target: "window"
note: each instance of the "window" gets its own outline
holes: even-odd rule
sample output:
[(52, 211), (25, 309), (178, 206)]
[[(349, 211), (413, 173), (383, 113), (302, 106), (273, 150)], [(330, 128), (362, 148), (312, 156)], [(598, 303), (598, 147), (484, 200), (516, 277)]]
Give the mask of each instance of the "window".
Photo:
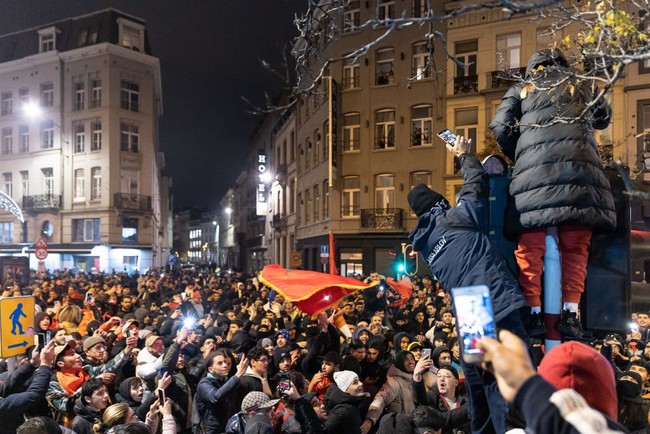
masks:
[(393, 19), (395, 16), (395, 2), (392, 0), (378, 0), (377, 8), (378, 10), (378, 19), (384, 21), (382, 20)]
[(376, 76), (375, 85), (386, 85), (394, 82), (394, 48), (388, 48), (384, 49), (376, 50), (376, 63), (375, 72)]
[(102, 124), (100, 120), (96, 120), (91, 123), (91, 132), (92, 136), (91, 143), (91, 151), (96, 151), (101, 150), (102, 144)]
[(126, 194), (137, 195), (139, 194), (139, 173), (135, 171), (121, 171), (121, 192)]
[(21, 179), (21, 192), (23, 197), (25, 196), (29, 196), (29, 172), (27, 171), (20, 171)]
[(54, 88), (53, 83), (44, 83), (40, 85), (41, 99), (41, 107), (50, 107), (54, 105)]
[(354, 59), (346, 59), (343, 68), (343, 88), (347, 90), (348, 89), (354, 89), (360, 87), (360, 66), (357, 60), (355, 63)]
[(96, 242), (100, 241), (100, 228), (101, 226), (99, 218), (94, 218), (90, 219), (72, 219), (73, 242)]
[(12, 128), (8, 127), (2, 129), (2, 154), (11, 154), (13, 151), (13, 137)]
[(43, 177), (43, 181), (44, 191), (45, 195), (50, 196), (54, 195), (54, 185), (53, 168), (42, 168), (41, 170)]
[(12, 173), (3, 173), (3, 177), (4, 183), (3, 190), (5, 194), (11, 197), (13, 194), (13, 190)]
[(313, 165), (315, 168), (319, 161), (319, 150), (322, 144), (321, 142), (321, 138), (322, 138), (321, 134), (317, 129), (314, 133), (314, 142), (315, 144), (313, 152)]
[(299, 192), (297, 195), (297, 200), (298, 208), (296, 214), (296, 224), (299, 225), (302, 223), (301, 220), (302, 213), (303, 211), (304, 205), (302, 201), (302, 196)]
[(423, 80), (421, 79), (431, 78), (433, 74), (433, 70), (431, 62), (430, 51), (429, 47), (427, 46), (427, 42), (423, 41), (424, 42), (419, 42), (413, 45), (412, 72), (412, 77), (417, 80)]
[(470, 40), (455, 43), (455, 48), (455, 67), (454, 94), (469, 93), (478, 91), (477, 61), (478, 45), (478, 40)]
[(73, 83), (73, 89), (74, 93), (73, 100), (73, 110), (77, 111), (84, 110), (85, 106), (85, 83), (82, 81), (78, 81)]
[(343, 32), (352, 32), (356, 30), (360, 25), (360, 4), (359, 0), (350, 0), (347, 6), (344, 15)]
[(137, 51), (143, 51), (143, 37), (142, 39), (143, 26), (139, 24), (120, 18), (118, 20), (120, 35), (120, 42), (123, 47)]
[(329, 219), (329, 187), (328, 180), (323, 181), (323, 207), (322, 205), (323, 213), (322, 211), (323, 219), (325, 220)]
[(637, 102), (637, 130), (639, 133), (637, 140), (636, 165), (635, 169), (638, 171), (646, 171), (650, 170), (650, 100), (641, 100)]
[(101, 167), (92, 167), (91, 170), (91, 200), (101, 200), (101, 188), (102, 180)]
[(394, 174), (381, 174), (375, 176), (375, 208), (382, 209), (387, 209), (395, 207), (395, 199)]
[(74, 132), (74, 138), (75, 152), (78, 153), (84, 152), (85, 148), (85, 126), (81, 121), (73, 126)]
[(305, 164), (305, 169), (307, 172), (310, 168), (310, 161), (312, 150), (312, 144), (308, 139), (306, 147)]
[[(325, 138), (324, 142), (323, 143), (323, 161), (327, 161), (329, 157), (330, 142), (329, 121), (330, 120), (328, 120), (324, 122), (323, 127), (323, 131)], [(333, 143), (332, 146), (334, 146)]]
[[(478, 109), (474, 107), (474, 108), (455, 109), (455, 134), (464, 136), (467, 139), (472, 139), (472, 148), (469, 153), (474, 153), (477, 141), (478, 119)], [(457, 157), (454, 157), (454, 168), (453, 173), (458, 173), (460, 170), (460, 163)]]
[(360, 113), (350, 113), (344, 115), (343, 122), (344, 122), (343, 131), (343, 151), (345, 152), (360, 151)]
[(432, 145), (432, 129), (433, 125), (432, 110), (432, 105), (423, 105), (414, 107), (411, 110), (412, 125), (411, 129), (412, 133), (412, 146), (421, 146)]
[(124, 121), (119, 125), (121, 125), (120, 144), (122, 151), (139, 152), (139, 130), (138, 126), (130, 122)]
[(9, 244), (13, 243), (14, 231), (14, 226), (13, 222), (0, 222), (0, 243)]
[(138, 242), (138, 218), (133, 218), (123, 217), (122, 228), (122, 242)]
[(41, 149), (49, 149), (53, 148), (54, 144), (54, 124), (52, 120), (45, 120), (41, 122)]
[(413, 0), (413, 17), (418, 18), (422, 18), (428, 16), (430, 10), (428, 6), (428, 0)]
[(23, 88), (19, 89), (19, 100), (20, 102), (23, 106), (29, 102), (29, 90), (26, 88)]
[(85, 193), (84, 195), (85, 186), (84, 169), (76, 169), (74, 172), (74, 178), (75, 180), (73, 201), (77, 202), (85, 200)]
[(313, 221), (315, 222), (319, 221), (320, 205), (321, 198), (320, 193), (319, 185), (315, 185), (313, 188)]
[(102, 84), (101, 79), (92, 79), (90, 83), (91, 83), (91, 93), (90, 108), (97, 108), (101, 107), (102, 101)]
[(6, 92), (1, 94), (1, 114), (3, 115), (7, 115), (12, 114), (13, 110), (13, 101), (12, 92)]
[(289, 153), (290, 157), (289, 162), (294, 162), (295, 158), (295, 135), (294, 131), (291, 131), (290, 136)]
[(304, 224), (306, 225), (310, 224), (311, 219), (310, 218), (312, 204), (311, 193), (309, 189), (307, 189), (304, 193), (305, 202), (304, 211)]
[(360, 176), (347, 176), (343, 178), (343, 186), (341, 198), (342, 198), (341, 207), (341, 217), (358, 217), (360, 214)]
[(395, 111), (391, 109), (384, 110), (380, 110), (375, 113), (375, 124), (376, 144), (375, 149), (388, 149), (395, 148)]
[(416, 172), (412, 172), (410, 175), (410, 187), (411, 189), (419, 184), (424, 184), (431, 188), (432, 184), (431, 185), (432, 175), (430, 171), (420, 171)]
[(292, 213), (291, 214), (295, 212), (295, 185), (293, 181), (289, 181), (289, 213)]
[(521, 33), (511, 33), (513, 34), (498, 35), (496, 43), (496, 68), (499, 70), (506, 70), (521, 67)]
[(29, 152), (29, 126), (27, 125), (20, 125), (19, 128), (19, 144), (20, 152)]
[(52, 29), (44, 29), (39, 32), (39, 41), (40, 53), (48, 52), (55, 50), (55, 31)]
[(121, 80), (121, 108), (127, 110), (135, 112), (139, 112), (139, 84), (131, 82), (126, 80)]

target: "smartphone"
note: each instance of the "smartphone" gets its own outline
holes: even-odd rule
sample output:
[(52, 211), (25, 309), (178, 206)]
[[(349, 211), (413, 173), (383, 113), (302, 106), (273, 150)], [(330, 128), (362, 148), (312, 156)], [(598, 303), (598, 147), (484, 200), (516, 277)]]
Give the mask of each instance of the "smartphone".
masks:
[(184, 292), (182, 292), (181, 295), (182, 300), (186, 300), (187, 296), (188, 295)]
[(165, 398), (165, 393), (164, 389), (159, 389), (158, 392), (158, 398), (161, 405), (165, 403), (166, 397)]
[(279, 381), (278, 383), (277, 390), (280, 396), (285, 396), (291, 386), (290, 380), (290, 376), (287, 374), (281, 374), (279, 377)]
[(452, 296), (457, 318), (457, 329), (461, 343), (460, 347), (463, 359), (467, 363), (480, 363), (483, 359), (483, 355), (482, 351), (476, 348), (476, 342), (481, 338), (487, 336), (496, 339), (496, 329), (492, 304), (488, 287), (484, 285), (478, 285), (474, 286), (452, 288)]
[(93, 297), (91, 293), (89, 291), (87, 294), (86, 292), (86, 296), (85, 299), (86, 303), (92, 303), (93, 299)]
[(165, 367), (161, 367), (158, 372), (160, 378), (162, 378), (163, 377), (166, 372), (167, 374), (167, 368)]
[(61, 302), (59, 300), (55, 300), (53, 304), (55, 305), (53, 306), (61, 306)]
[(37, 337), (38, 339), (38, 347), (39, 349), (43, 349), (47, 343), (46, 341), (46, 337), (44, 333), (38, 333)]
[(426, 357), (431, 358), (431, 349), (429, 348), (425, 348), (422, 350), (422, 354), (421, 357)]
[(453, 144), (455, 143), (457, 136), (448, 129), (444, 129), (437, 134), (444, 142), (454, 145)]
[(52, 332), (48, 330), (45, 334), (45, 345), (49, 344), (49, 343), (52, 339)]

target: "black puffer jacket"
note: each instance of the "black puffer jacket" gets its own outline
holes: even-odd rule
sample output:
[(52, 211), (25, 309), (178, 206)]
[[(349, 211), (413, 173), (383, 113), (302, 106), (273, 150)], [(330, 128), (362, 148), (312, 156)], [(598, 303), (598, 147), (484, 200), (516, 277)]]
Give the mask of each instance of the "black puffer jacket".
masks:
[(328, 416), (325, 422), (325, 429), (327, 433), (344, 434), (360, 434), (360, 428), (365, 416), (368, 406), (368, 398), (362, 397), (355, 397), (347, 393), (341, 391), (336, 384), (332, 384), (325, 393), (324, 402)]
[(604, 98), (588, 110), (580, 121), (566, 123), (558, 120), (578, 119), (596, 93), (588, 84), (569, 77), (574, 73), (559, 50), (540, 50), (529, 59), (526, 75), (527, 84), (517, 84), (506, 93), (490, 126), (499, 145), (507, 156), (515, 161), (510, 193), (513, 198), (517, 214), (512, 221), (521, 225), (514, 229), (536, 228), (567, 224), (610, 229), (616, 226), (616, 215), (609, 182), (604, 175), (592, 129), (605, 129), (610, 122), (611, 110)]

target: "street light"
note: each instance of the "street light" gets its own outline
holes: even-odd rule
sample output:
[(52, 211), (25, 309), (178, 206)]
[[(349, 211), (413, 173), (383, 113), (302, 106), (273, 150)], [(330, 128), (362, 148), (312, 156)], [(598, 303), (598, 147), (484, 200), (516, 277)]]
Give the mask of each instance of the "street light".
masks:
[(224, 214), (230, 215), (232, 212), (232, 208), (230, 207), (226, 207), (224, 211), (226, 213)]

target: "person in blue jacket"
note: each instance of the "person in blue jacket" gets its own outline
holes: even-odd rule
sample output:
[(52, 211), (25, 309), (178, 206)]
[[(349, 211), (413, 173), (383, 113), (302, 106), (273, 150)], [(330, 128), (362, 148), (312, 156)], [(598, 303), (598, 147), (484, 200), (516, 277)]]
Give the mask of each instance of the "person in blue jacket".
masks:
[[(523, 337), (526, 333), (520, 312), (527, 305), (515, 277), (511, 274), (503, 257), (490, 242), (487, 233), (487, 209), (489, 194), (489, 185), (486, 173), (477, 158), (469, 153), (472, 143), (459, 136), (453, 145), (447, 143), (447, 149), (459, 158), (464, 181), (456, 207), (452, 208), (442, 194), (436, 192), (423, 184), (416, 185), (408, 194), (409, 204), (418, 217), (418, 224), (409, 235), (415, 250), (421, 253), (431, 271), (446, 289), (483, 284), (489, 287), (497, 327), (507, 329)], [(506, 416), (507, 406), (499, 392), (493, 377), (488, 373), (474, 366), (463, 364), (470, 405), (472, 433), (507, 432)]]

